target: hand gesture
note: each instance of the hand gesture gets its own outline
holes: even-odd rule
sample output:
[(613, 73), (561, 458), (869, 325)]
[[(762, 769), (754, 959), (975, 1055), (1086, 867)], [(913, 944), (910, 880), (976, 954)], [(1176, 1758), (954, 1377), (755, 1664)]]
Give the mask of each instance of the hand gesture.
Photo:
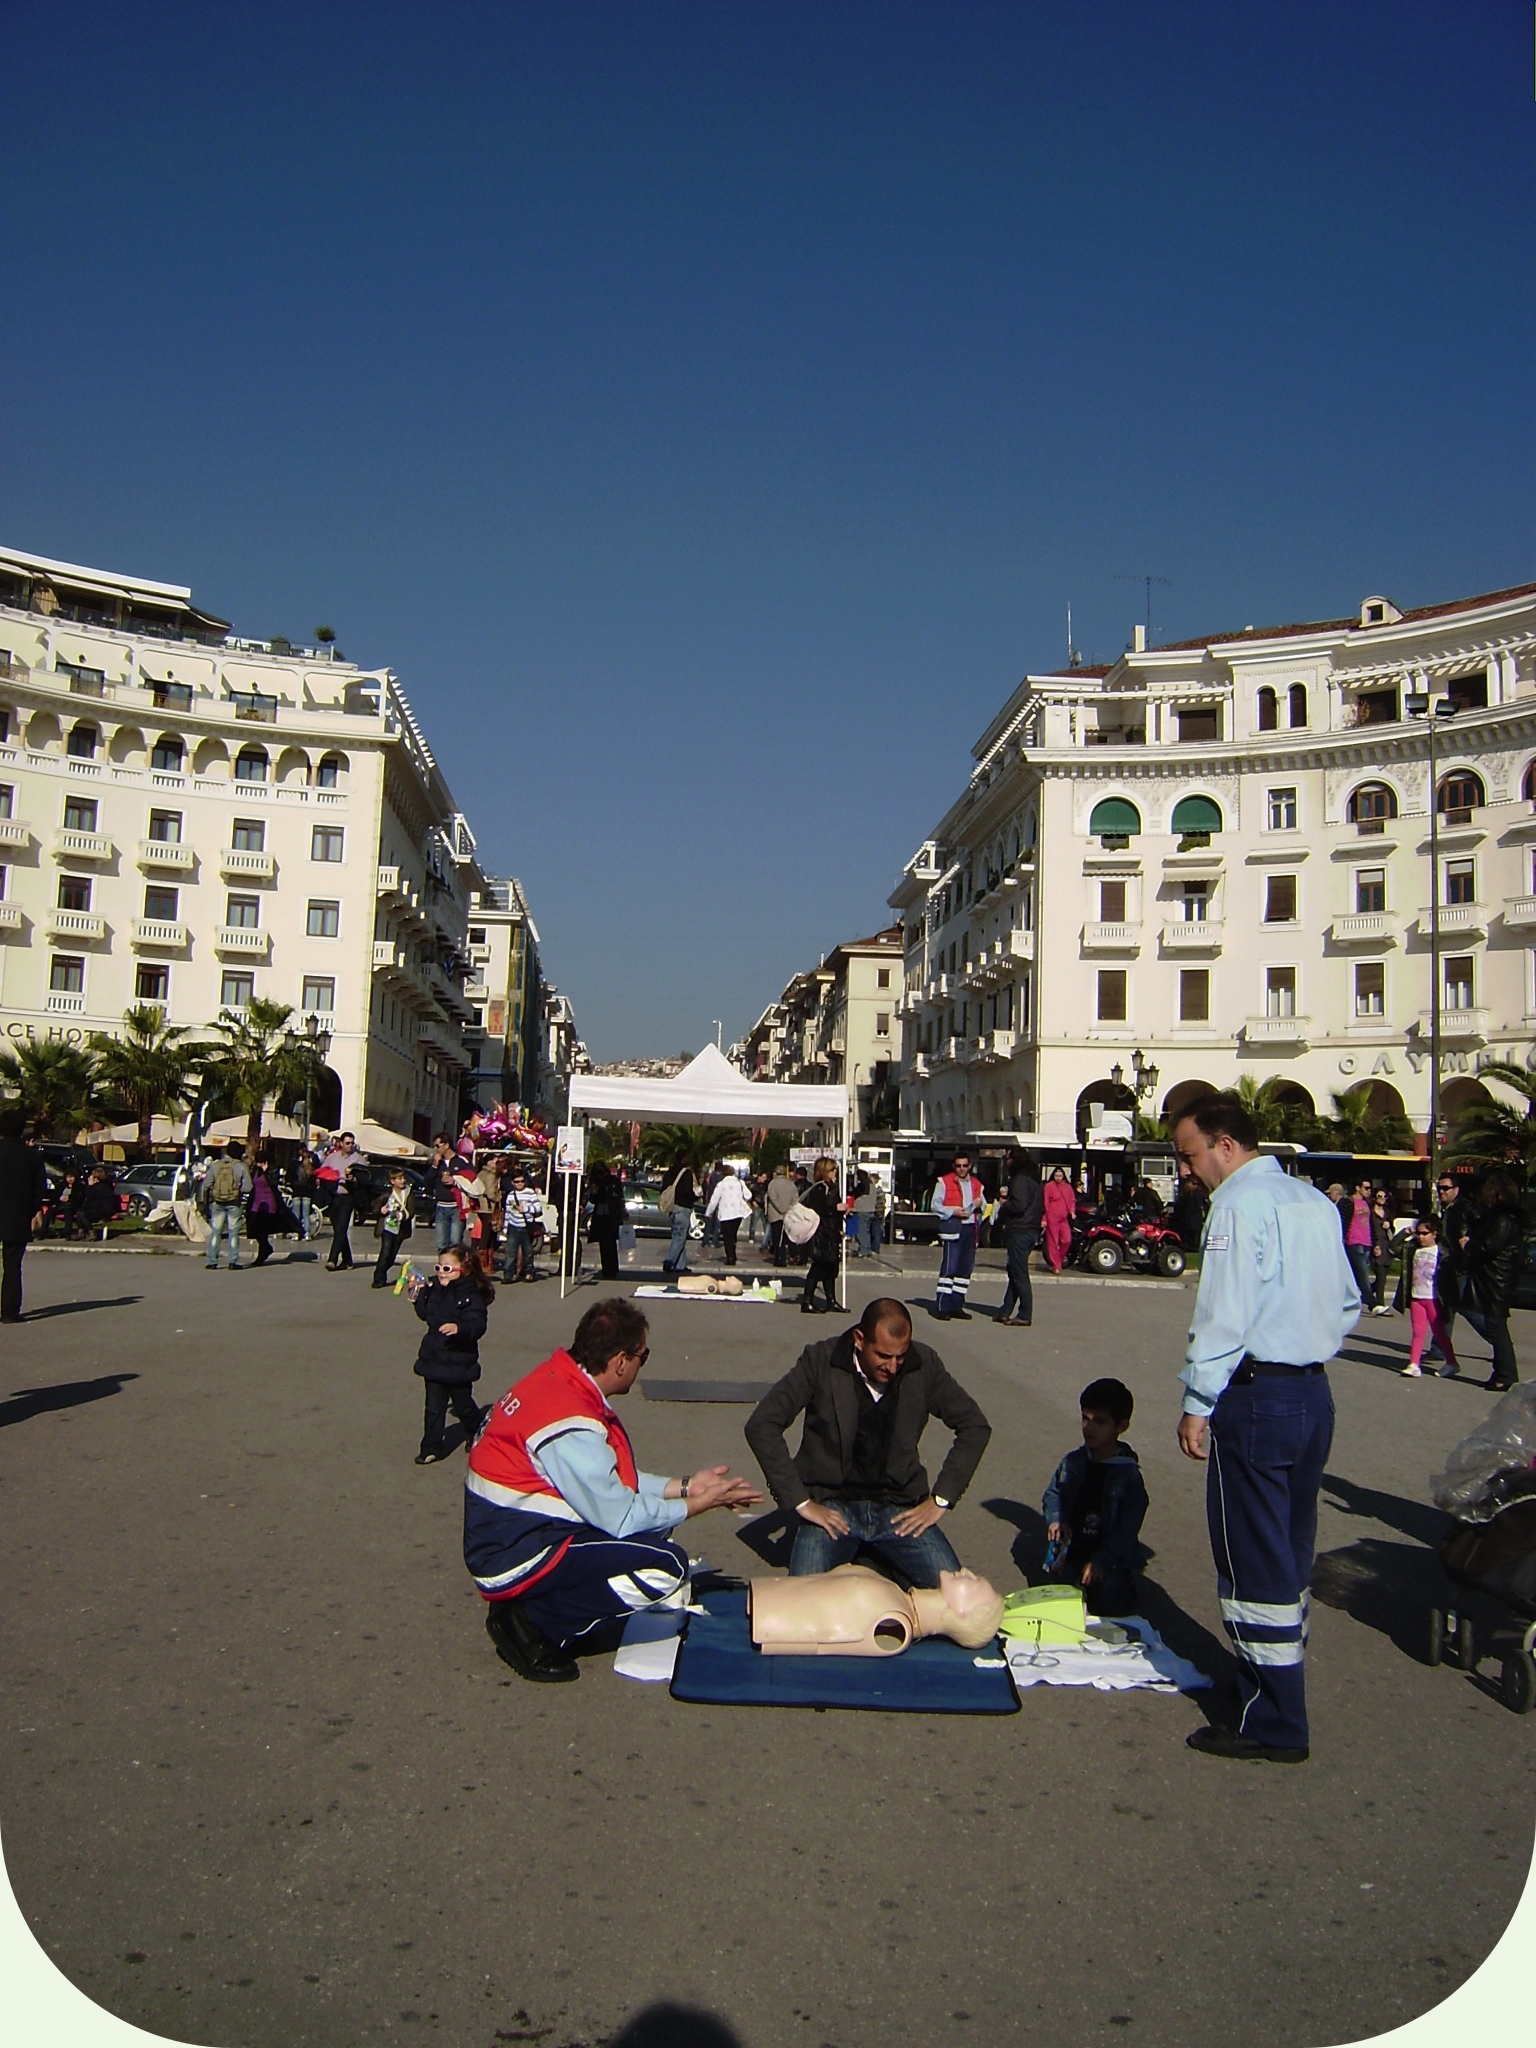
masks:
[(931, 1495), (915, 1505), (904, 1509), (892, 1517), (892, 1528), (899, 1537), (908, 1538), (920, 1536), (939, 1522), (945, 1512)]
[(754, 1505), (761, 1502), (763, 1495), (752, 1488), (747, 1480), (731, 1473), (728, 1466), (720, 1465), (701, 1469), (688, 1477), (685, 1504), (690, 1517), (720, 1506), (734, 1507)]
[(797, 1512), (802, 1519), (821, 1528), (835, 1539), (850, 1535), (850, 1527), (846, 1519), (837, 1508), (808, 1501), (798, 1507)]

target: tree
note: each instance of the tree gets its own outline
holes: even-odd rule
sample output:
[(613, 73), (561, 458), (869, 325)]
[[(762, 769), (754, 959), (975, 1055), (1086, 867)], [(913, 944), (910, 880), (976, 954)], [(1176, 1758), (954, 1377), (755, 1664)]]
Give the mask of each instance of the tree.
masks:
[(641, 1156), (649, 1163), (670, 1170), (681, 1158), (688, 1157), (701, 1172), (716, 1160), (743, 1151), (746, 1144), (746, 1133), (713, 1126), (654, 1123), (642, 1127), (640, 1143)]
[(163, 1010), (156, 1004), (140, 1004), (124, 1012), (124, 1033), (121, 1037), (92, 1032), (87, 1043), (95, 1061), (96, 1092), (101, 1103), (111, 1111), (133, 1117), (138, 1124), (138, 1148), (147, 1154), (151, 1146), (153, 1116), (174, 1111), (192, 1099), (197, 1060), (194, 1048), (182, 1042), (190, 1036), (185, 1028), (167, 1025)]
[(247, 1141), (253, 1145), (261, 1136), (263, 1115), (269, 1099), (281, 1114), (304, 1102), (306, 1078), (314, 1091), (322, 1065), (317, 1054), (302, 1043), (287, 1044), (293, 1007), (256, 997), (242, 1014), (225, 1009), (212, 1027), (213, 1041), (199, 1050), (198, 1063), (204, 1077), (203, 1097), (223, 1113), (247, 1115)]
[(1450, 1128), (1446, 1159), (1458, 1163), (1520, 1163), (1529, 1177), (1536, 1169), (1536, 1076), (1524, 1067), (1504, 1060), (1490, 1060), (1479, 1071), (1479, 1080), (1496, 1083), (1520, 1099), (1513, 1105), (1494, 1098), (1469, 1103)]
[(1412, 1130), (1406, 1116), (1398, 1113), (1372, 1114), (1373, 1086), (1365, 1081), (1342, 1093), (1332, 1093), (1333, 1117), (1322, 1121), (1327, 1136), (1339, 1150), (1355, 1154), (1406, 1151), (1412, 1148)]
[(31, 1121), (37, 1136), (45, 1138), (62, 1125), (71, 1138), (91, 1120), (95, 1107), (95, 1061), (89, 1050), (54, 1039), (38, 1040), (17, 1040), (13, 1047), (0, 1051), (0, 1087), (15, 1099), (15, 1104)]

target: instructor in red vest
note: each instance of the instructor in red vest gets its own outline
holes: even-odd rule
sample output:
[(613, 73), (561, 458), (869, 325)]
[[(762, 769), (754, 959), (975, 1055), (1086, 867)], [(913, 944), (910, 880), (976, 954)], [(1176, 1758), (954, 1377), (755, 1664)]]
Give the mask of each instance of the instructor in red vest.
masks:
[(646, 1318), (627, 1298), (597, 1302), (581, 1319), (568, 1350), (558, 1350), (496, 1402), (470, 1454), (465, 1484), (465, 1561), (489, 1607), (486, 1627), (501, 1659), (532, 1682), (564, 1682), (580, 1676), (573, 1650), (612, 1646), (615, 1625), (640, 1610), (686, 1602), (688, 1560), (668, 1533), (684, 1520), (714, 1507), (756, 1505), (763, 1497), (723, 1465), (670, 1479), (639, 1472), (627, 1434), (609, 1403), (631, 1389), (649, 1355)]

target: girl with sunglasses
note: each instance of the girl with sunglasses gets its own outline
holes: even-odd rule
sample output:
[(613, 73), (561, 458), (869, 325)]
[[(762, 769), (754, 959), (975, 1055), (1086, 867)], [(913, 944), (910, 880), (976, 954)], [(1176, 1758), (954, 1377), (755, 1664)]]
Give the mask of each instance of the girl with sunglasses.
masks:
[(470, 1448), (484, 1418), (470, 1391), (481, 1370), (477, 1343), (485, 1333), (494, 1290), (470, 1248), (453, 1244), (438, 1254), (430, 1281), (413, 1274), (408, 1289), (418, 1318), (427, 1325), (413, 1370), (425, 1381), (423, 1437), (414, 1463), (422, 1466), (440, 1462), (446, 1453), (445, 1431), (449, 1406), (464, 1429), (464, 1449)]

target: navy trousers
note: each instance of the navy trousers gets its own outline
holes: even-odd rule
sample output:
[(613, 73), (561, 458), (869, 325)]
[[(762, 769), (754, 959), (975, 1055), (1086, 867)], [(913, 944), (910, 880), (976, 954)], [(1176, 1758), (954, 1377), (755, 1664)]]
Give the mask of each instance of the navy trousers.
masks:
[(579, 1526), (559, 1563), (517, 1598), (519, 1609), (554, 1645), (573, 1648), (595, 1632), (634, 1613), (659, 1604), (680, 1604), (687, 1584), (687, 1553), (660, 1534), (631, 1538), (614, 1538), (593, 1527)]
[(936, 1288), (938, 1316), (942, 1317), (954, 1314), (964, 1309), (971, 1275), (974, 1269), (978, 1229), (973, 1222), (940, 1224), (941, 1264)]
[(1318, 1491), (1333, 1439), (1334, 1404), (1326, 1373), (1259, 1374), (1249, 1385), (1227, 1387), (1210, 1418), (1207, 1511), (1222, 1619), (1244, 1673), (1241, 1731), (1266, 1744), (1301, 1748), (1309, 1745), (1304, 1682), (1304, 1654), (1308, 1628), (1308, 1591), (1314, 1557)]

